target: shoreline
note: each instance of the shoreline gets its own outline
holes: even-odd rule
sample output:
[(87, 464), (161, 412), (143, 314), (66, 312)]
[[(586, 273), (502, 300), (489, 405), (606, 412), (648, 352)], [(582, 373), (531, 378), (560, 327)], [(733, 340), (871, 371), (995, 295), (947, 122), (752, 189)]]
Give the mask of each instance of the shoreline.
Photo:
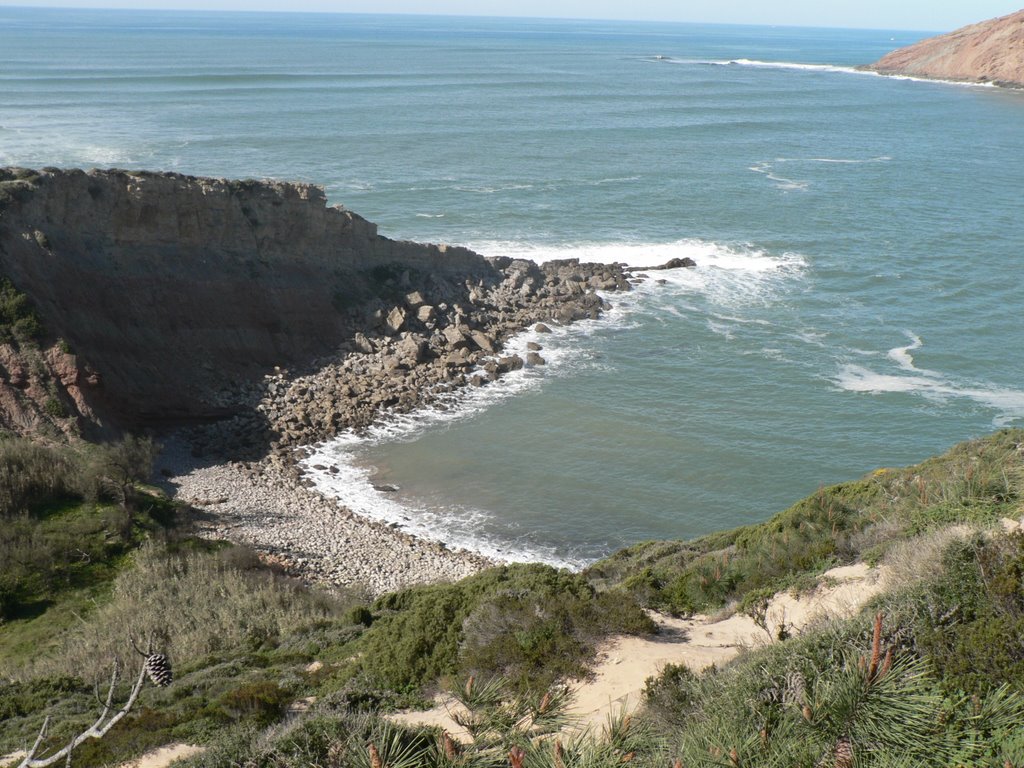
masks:
[[(168, 481), (174, 488), (174, 497), (200, 510), (195, 525), (203, 538), (223, 539), (254, 548), (264, 560), (280, 567), (288, 574), (309, 583), (362, 590), (373, 597), (406, 587), (433, 582), (458, 580), (498, 563), (474, 552), (449, 549), (445, 544), (406, 534), (399, 529), (364, 517), (342, 506), (339, 502), (303, 485), (293, 474), (274, 464), (252, 467), (236, 462), (187, 467), (187, 461)], [(166, 451), (161, 457), (161, 468), (170, 464)]]
[[(317, 361), (313, 372), (295, 376), (281, 370), (265, 376), (260, 396), (247, 411), (223, 422), (183, 430), (169, 441), (156, 466), (177, 498), (200, 510), (197, 526), (201, 536), (224, 539), (249, 546), (293, 576), (308, 582), (364, 590), (372, 597), (418, 584), (458, 580), (504, 561), (474, 551), (451, 548), (443, 542), (404, 532), (398, 524), (377, 521), (316, 490), (299, 465), (320, 444), (348, 430), (363, 432), (395, 415), (423, 410), (471, 387), (485, 387), (512, 370), (544, 364), (541, 348), (524, 356), (504, 354), (507, 342), (515, 334), (546, 323), (566, 325), (581, 319), (598, 319), (610, 306), (596, 291), (627, 291), (646, 278), (619, 264), (580, 264), (575, 260), (551, 262), (539, 266), (530, 261), (497, 260), (504, 279), (489, 288), (467, 281), (463, 300), (430, 305), (419, 290), (409, 291), (407, 308), (381, 309), (375, 319), (385, 318), (385, 332), (375, 336), (359, 333), (331, 359)], [(426, 333), (400, 332), (399, 316), (413, 313), (428, 318)], [(243, 448), (243, 456), (268, 434), (273, 435), (261, 456), (232, 460), (231, 449)], [(661, 269), (693, 265), (676, 261)]]

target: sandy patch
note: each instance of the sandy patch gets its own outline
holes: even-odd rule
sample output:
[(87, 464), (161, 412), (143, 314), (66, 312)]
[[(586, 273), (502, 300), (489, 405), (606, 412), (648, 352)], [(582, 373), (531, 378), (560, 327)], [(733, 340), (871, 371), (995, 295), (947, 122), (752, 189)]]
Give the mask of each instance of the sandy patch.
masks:
[(187, 758), (204, 752), (205, 748), (193, 745), (179, 743), (162, 747), (145, 754), (137, 760), (122, 764), (119, 768), (165, 768), (177, 760)]
[[(659, 614), (651, 614), (659, 628), (656, 635), (644, 637), (620, 636), (612, 638), (602, 647), (591, 679), (573, 684), (574, 699), (569, 711), (581, 728), (601, 728), (612, 714), (624, 708), (631, 710), (639, 705), (646, 679), (658, 675), (667, 664), (684, 665), (697, 672), (713, 665), (721, 665), (731, 660), (743, 649), (765, 645), (774, 641), (783, 622), (792, 634), (820, 619), (851, 617), (871, 598), (883, 591), (886, 580), (886, 569), (857, 564), (830, 570), (823, 575), (822, 584), (813, 591), (796, 596), (780, 592), (771, 600), (766, 613), (767, 632), (745, 615), (736, 614), (721, 620), (702, 615), (681, 619)], [(469, 736), (453, 720), (459, 704), (447, 696), (439, 696), (431, 710), (399, 713), (390, 718), (396, 722), (412, 726), (434, 726), (444, 729), (455, 738), (465, 741)]]

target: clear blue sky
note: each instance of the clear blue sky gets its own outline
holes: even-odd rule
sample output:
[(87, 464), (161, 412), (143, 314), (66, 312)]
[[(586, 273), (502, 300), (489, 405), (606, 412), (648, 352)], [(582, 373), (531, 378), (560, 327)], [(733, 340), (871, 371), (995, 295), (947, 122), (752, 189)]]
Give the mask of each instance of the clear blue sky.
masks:
[(167, 8), (225, 10), (275, 10), (356, 13), (400, 13), (652, 20), (809, 26), (823, 26), (948, 31), (963, 25), (1020, 10), (1022, 1), (975, 0), (971, 3), (960, 0), (767, 0), (720, 0), (716, 3), (661, 0), (432, 0), (426, 3), (408, 0), (0, 0), (0, 5), (127, 8)]

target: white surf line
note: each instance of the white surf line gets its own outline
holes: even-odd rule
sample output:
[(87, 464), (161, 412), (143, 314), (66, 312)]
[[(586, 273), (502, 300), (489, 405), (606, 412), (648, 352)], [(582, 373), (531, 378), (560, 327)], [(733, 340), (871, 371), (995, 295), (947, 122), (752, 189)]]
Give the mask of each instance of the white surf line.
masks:
[(810, 185), (810, 181), (793, 179), (779, 175), (775, 170), (775, 166), (781, 164), (791, 164), (810, 163), (844, 165), (857, 165), (874, 164), (888, 162), (893, 159), (888, 156), (879, 156), (874, 158), (860, 159), (819, 157), (821, 158), (778, 158), (768, 161), (760, 161), (748, 167), (749, 170), (759, 174), (765, 175), (767, 179), (776, 182), (775, 186), (780, 189), (787, 190), (806, 190)]
[(375, 482), (375, 468), (360, 463), (359, 451), (381, 443), (413, 441), (429, 429), (471, 418), (508, 399), (538, 388), (550, 377), (570, 374), (575, 367), (586, 362), (585, 350), (579, 341), (599, 328), (622, 323), (628, 314), (613, 307), (597, 320), (584, 320), (565, 326), (551, 326), (551, 333), (539, 333), (531, 327), (510, 338), (499, 356), (516, 354), (525, 360), (530, 342), (543, 343), (542, 355), (547, 363), (542, 367), (527, 367), (508, 373), (482, 388), (467, 386), (445, 394), (435, 403), (408, 413), (388, 414), (363, 433), (345, 432), (326, 442), (314, 446), (311, 455), (299, 461), (305, 476), (312, 480), (318, 492), (341, 503), (354, 513), (387, 524), (397, 524), (405, 532), (421, 538), (476, 552), (495, 560), (507, 562), (543, 562), (559, 567), (579, 569), (591, 562), (557, 555), (555, 549), (536, 544), (524, 545), (520, 539), (480, 535), (479, 529), (494, 521), (493, 515), (483, 510), (461, 505), (439, 509), (420, 505)]
[(470, 418), (503, 401), (538, 388), (549, 378), (571, 374), (581, 366), (596, 365), (583, 339), (596, 332), (631, 327), (636, 312), (660, 313), (664, 308), (656, 297), (678, 298), (687, 293), (703, 294), (716, 304), (732, 308), (766, 300), (763, 295), (779, 280), (801, 274), (807, 263), (799, 254), (770, 255), (752, 246), (725, 246), (706, 241), (684, 240), (668, 243), (610, 243), (545, 246), (505, 242), (469, 244), (473, 249), (486, 254), (543, 261), (570, 258), (603, 263), (623, 262), (637, 266), (660, 265), (673, 258), (693, 257), (699, 266), (654, 272), (631, 292), (604, 295), (613, 305), (597, 320), (582, 320), (566, 326), (551, 325), (552, 333), (540, 334), (531, 327), (510, 338), (500, 355), (527, 356), (529, 342), (542, 343), (546, 365), (513, 371), (483, 388), (465, 387), (443, 395), (436, 403), (406, 414), (389, 414), (362, 433), (347, 432), (314, 447), (311, 455), (299, 462), (319, 493), (337, 500), (356, 514), (388, 524), (398, 524), (405, 532), (505, 561), (541, 561), (564, 567), (579, 568), (590, 562), (561, 556), (553, 549), (534, 543), (524, 547), (514, 534), (481, 536), (479, 530), (495, 521), (487, 511), (459, 505), (443, 509), (430, 509), (375, 481), (375, 469), (360, 462), (360, 454), (376, 444), (416, 440), (424, 431)]
[(757, 60), (742, 58), (720, 60), (704, 59), (679, 59), (663, 56), (644, 59), (651, 62), (689, 65), (720, 66), (729, 66), (848, 74), (879, 77), (894, 80), (900, 80), (975, 88), (999, 88), (995, 82), (973, 82), (899, 74), (893, 74), (851, 66), (828, 64)]

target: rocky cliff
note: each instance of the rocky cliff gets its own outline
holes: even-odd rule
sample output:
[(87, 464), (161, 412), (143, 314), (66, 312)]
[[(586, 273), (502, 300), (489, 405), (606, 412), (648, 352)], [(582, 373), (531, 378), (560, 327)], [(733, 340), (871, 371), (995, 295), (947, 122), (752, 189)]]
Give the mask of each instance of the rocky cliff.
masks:
[(953, 32), (921, 41), (913, 45), (894, 51), (866, 68), (883, 74), (904, 75), (971, 82), (989, 82), (1005, 86), (1024, 87), (1024, 10), (1012, 14), (961, 28)]
[(632, 278), (617, 265), (580, 265), (574, 261), (542, 265), (505, 258), (485, 258), (466, 249), (395, 241), (378, 235), (375, 226), (344, 208), (327, 206), (323, 189), (309, 184), (226, 180), (149, 172), (0, 169), (0, 427), (19, 432), (101, 432), (110, 428), (219, 422), (196, 443), (225, 454), (240, 446), (291, 445), (322, 439), (344, 428), (365, 426), (383, 409), (407, 410), (461, 385), (481, 386), (517, 366), (543, 364), (538, 347), (525, 357), (499, 355), (505, 338), (532, 323), (597, 317), (605, 303), (595, 291), (629, 289)]
[[(0, 169), (0, 272), (32, 301), (51, 342), (33, 351), (14, 341), (0, 346), (0, 386), (28, 392), (36, 381), (46, 383), (30, 401), (46, 401), (58, 416), (63, 409), (95, 422), (112, 419), (130, 424), (218, 417), (235, 407), (239, 391), (268, 369), (302, 364), (333, 351), (356, 331), (383, 321), (381, 296), (452, 279), (493, 282), (499, 275), (492, 263), (465, 249), (394, 241), (378, 235), (375, 226), (344, 208), (327, 206), (323, 190), (309, 184), (220, 180), (165, 173)], [(0, 396), (0, 420), (19, 431), (32, 417), (13, 413)], [(22, 397), (21, 411), (32, 410)]]

